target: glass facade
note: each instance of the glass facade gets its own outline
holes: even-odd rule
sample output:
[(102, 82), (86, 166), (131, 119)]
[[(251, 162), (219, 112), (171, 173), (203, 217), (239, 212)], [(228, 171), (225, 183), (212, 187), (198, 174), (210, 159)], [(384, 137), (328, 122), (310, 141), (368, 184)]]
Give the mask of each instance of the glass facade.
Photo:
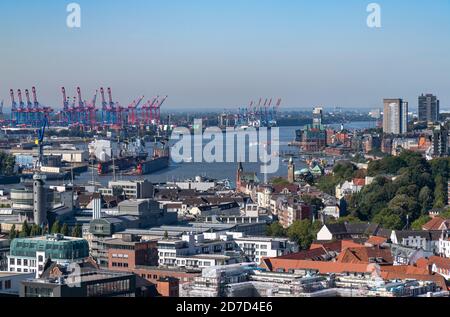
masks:
[(89, 249), (88, 242), (82, 239), (70, 240), (37, 239), (18, 238), (11, 241), (10, 254), (12, 256), (27, 257), (32, 258), (36, 256), (36, 252), (45, 252), (47, 258), (56, 259), (68, 259), (66, 260), (84, 258), (89, 256)]

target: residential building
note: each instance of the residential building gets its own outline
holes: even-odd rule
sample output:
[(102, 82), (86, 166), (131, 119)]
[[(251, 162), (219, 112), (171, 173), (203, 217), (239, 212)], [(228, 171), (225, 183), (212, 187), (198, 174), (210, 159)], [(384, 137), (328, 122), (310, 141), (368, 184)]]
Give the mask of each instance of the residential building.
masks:
[(241, 237), (239, 238), (235, 238), (235, 242), (239, 250), (244, 253), (248, 260), (248, 261), (257, 263), (259, 264), (263, 258), (268, 257), (275, 257), (284, 255), (289, 254), (298, 250), (298, 246), (294, 243), (290, 242), (289, 239), (285, 238), (259, 237)]
[(388, 134), (405, 134), (408, 129), (407, 125), (408, 123), (408, 103), (400, 99), (384, 99), (383, 126), (383, 133)]
[(411, 230), (393, 230), (391, 234), (390, 239), (393, 244), (398, 244), (404, 246), (418, 249), (422, 249), (426, 251), (437, 252), (439, 248), (439, 241), (441, 237), (441, 231), (433, 231)]
[(432, 139), (433, 145), (433, 157), (444, 157), (448, 156), (449, 152), (448, 145), (448, 136), (449, 132), (448, 129), (443, 126), (444, 125), (438, 124), (440, 125), (435, 126), (433, 130), (433, 135)]
[(448, 231), (442, 231), (442, 234), (438, 241), (438, 248), (437, 252), (441, 257), (450, 258), (450, 240)]
[(436, 273), (443, 276), (446, 280), (450, 280), (450, 259), (432, 255), (433, 256), (426, 257), (428, 258), (423, 257), (417, 261), (417, 266), (419, 267), (423, 267), (427, 268), (432, 272)]
[(439, 101), (436, 96), (435, 96), (431, 94), (421, 94), (418, 98), (418, 117), (420, 121), (435, 122), (439, 121), (439, 116), (440, 108)]
[(430, 256), (434, 254), (432, 251), (427, 251), (422, 248), (417, 248), (409, 246), (406, 246), (398, 244), (390, 244), (390, 248), (394, 261), (394, 265), (415, 265), (418, 259)]
[(326, 223), (322, 227), (317, 234), (317, 241), (326, 241), (348, 239), (363, 238), (367, 238), (378, 234), (384, 230), (378, 224), (364, 223), (333, 223), (335, 224)]
[(277, 204), (276, 209), (279, 222), (285, 229), (292, 225), (295, 221), (308, 219), (312, 219), (312, 207), (301, 200), (301, 198), (297, 196), (282, 196), (277, 199)]
[(350, 195), (355, 194), (361, 191), (365, 184), (365, 180), (363, 179), (362, 181), (357, 179), (355, 179), (351, 181), (345, 181), (344, 183), (336, 185), (335, 192), (335, 196), (337, 199), (341, 199), (345, 197)]

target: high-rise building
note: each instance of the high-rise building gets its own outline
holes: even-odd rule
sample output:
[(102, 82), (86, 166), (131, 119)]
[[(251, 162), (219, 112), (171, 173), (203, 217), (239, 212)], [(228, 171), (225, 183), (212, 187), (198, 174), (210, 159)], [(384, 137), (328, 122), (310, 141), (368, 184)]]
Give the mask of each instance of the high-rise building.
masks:
[(434, 127), (432, 140), (433, 142), (433, 156), (436, 157), (444, 157), (448, 155), (448, 130), (443, 126), (440, 124)]
[(383, 127), (383, 132), (387, 134), (403, 134), (407, 132), (408, 116), (408, 103), (400, 99), (384, 99)]
[(439, 112), (440, 110), (439, 101), (436, 96), (435, 96), (431, 94), (425, 94), (427, 95), (422, 94), (422, 95), (418, 97), (418, 116), (420, 121), (435, 122), (439, 121)]

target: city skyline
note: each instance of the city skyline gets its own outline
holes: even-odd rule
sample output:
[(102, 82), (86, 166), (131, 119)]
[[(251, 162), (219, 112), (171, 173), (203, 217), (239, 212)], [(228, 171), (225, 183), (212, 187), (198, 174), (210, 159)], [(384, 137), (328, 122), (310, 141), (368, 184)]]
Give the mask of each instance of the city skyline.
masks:
[(439, 96), (443, 110), (450, 105), (450, 93), (445, 89), (450, 83), (448, 76), (450, 69), (448, 36), (450, 23), (450, 5), (446, 0), (427, 3), (416, 1), (380, 1), (382, 27), (373, 29), (366, 25), (368, 1), (354, 1), (339, 4), (325, 0), (313, 4), (303, 1), (255, 1), (214, 2), (202, 1), (134, 1), (132, 5), (119, 1), (77, 1), (81, 7), (81, 29), (69, 29), (65, 23), (67, 17), (66, 6), (69, 2), (50, 1), (43, 4), (25, 0), (18, 4), (11, 1), (1, 1), (0, 11), (4, 13), (0, 30), (4, 42), (0, 63), (0, 100), (5, 100), (5, 112), (9, 109), (9, 88), (26, 90), (36, 85), (41, 103), (57, 108), (61, 107), (60, 87), (65, 86), (71, 96), (79, 85), (83, 91), (83, 98), (90, 100), (99, 86), (112, 87), (115, 98), (125, 106), (143, 93), (148, 99), (155, 95), (169, 95), (166, 109), (216, 108), (235, 108), (266, 97), (283, 98), (282, 109), (296, 107), (308, 109), (318, 105), (360, 108), (381, 108), (383, 98), (401, 98), (409, 102), (411, 111), (417, 109), (417, 97), (424, 92)]

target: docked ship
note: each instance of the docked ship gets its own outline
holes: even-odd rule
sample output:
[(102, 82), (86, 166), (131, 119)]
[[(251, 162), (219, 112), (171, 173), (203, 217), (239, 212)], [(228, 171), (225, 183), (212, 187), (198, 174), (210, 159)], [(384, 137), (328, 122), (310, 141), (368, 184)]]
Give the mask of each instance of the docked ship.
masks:
[(118, 144), (117, 152), (117, 156), (114, 157), (111, 144), (105, 144), (105, 140), (89, 145), (93, 149), (92, 153), (94, 154), (97, 167), (97, 171), (98, 175), (105, 175), (115, 171), (134, 170), (133, 174), (144, 175), (169, 167), (169, 155), (166, 147), (155, 147), (152, 158), (148, 159), (148, 153), (145, 149), (145, 144), (142, 139), (136, 138), (133, 142), (125, 143), (123, 142)]
[(146, 175), (169, 167), (169, 159), (170, 157), (169, 150), (166, 144), (162, 144), (160, 147), (155, 144), (155, 148), (154, 149), (152, 158), (147, 160), (142, 160), (137, 164), (136, 171), (136, 175)]

